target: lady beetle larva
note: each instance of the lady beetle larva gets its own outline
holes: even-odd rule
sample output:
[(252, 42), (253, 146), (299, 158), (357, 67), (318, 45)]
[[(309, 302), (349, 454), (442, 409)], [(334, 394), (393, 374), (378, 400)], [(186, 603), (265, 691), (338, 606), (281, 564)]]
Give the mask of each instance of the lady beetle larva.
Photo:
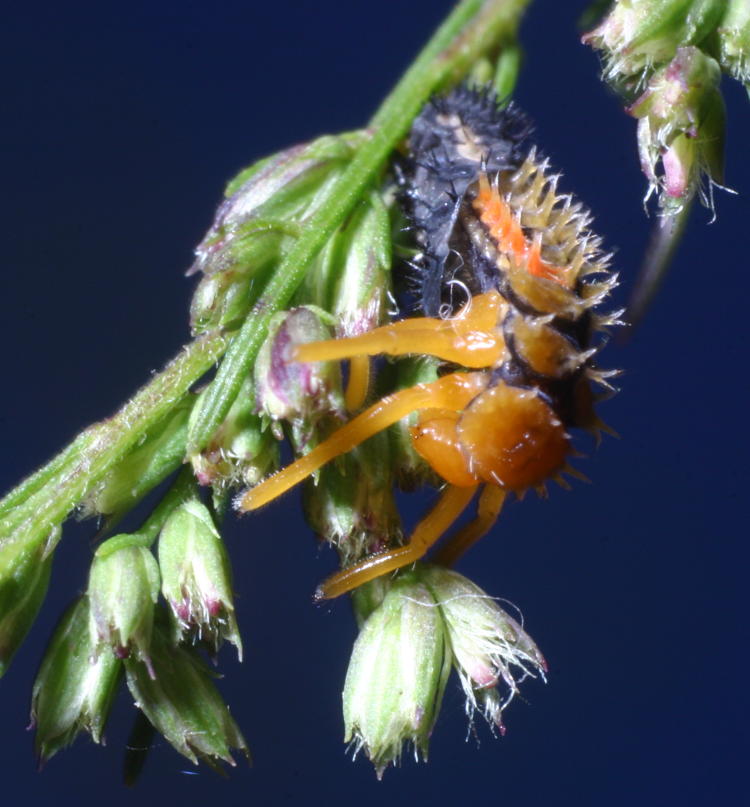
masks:
[[(432, 100), (416, 119), (410, 137), (410, 161), (404, 173), (405, 207), (422, 252), (415, 264), (423, 316), (399, 321), (355, 337), (298, 346), (296, 361), (341, 360), (359, 356), (428, 354), (452, 365), (438, 380), (392, 393), (363, 411), (308, 454), (244, 494), (239, 503), (240, 510), (253, 510), (272, 500), (331, 460), (411, 413), (421, 413), (411, 432), (414, 448), (447, 483), (441, 497), (404, 545), (366, 558), (326, 579), (315, 596), (333, 598), (367, 581), (418, 560), (449, 529), (481, 487), (476, 518), (452, 537), (437, 558), (447, 565), (493, 526), (508, 492), (521, 496), (532, 487), (542, 494), (549, 479), (565, 484), (562, 473), (578, 474), (567, 463), (572, 450), (569, 428), (579, 427), (597, 433), (605, 427), (594, 412), (591, 381), (607, 386), (612, 372), (597, 370), (592, 360), (599, 347), (590, 345), (592, 333), (616, 322), (618, 314), (607, 317), (592, 312), (616, 284), (597, 237), (589, 230), (590, 214), (570, 196), (557, 194), (558, 175), (547, 175), (547, 165), (526, 142), (529, 127), (523, 115), (513, 107), (501, 108), (492, 92), (461, 86), (445, 97)], [(456, 289), (464, 291), (465, 299), (456, 303)]]

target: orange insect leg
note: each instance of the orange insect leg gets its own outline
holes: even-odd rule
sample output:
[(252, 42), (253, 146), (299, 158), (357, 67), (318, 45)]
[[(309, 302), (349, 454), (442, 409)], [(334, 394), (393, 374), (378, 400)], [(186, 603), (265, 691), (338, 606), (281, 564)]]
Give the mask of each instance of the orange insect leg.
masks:
[(327, 599), (336, 597), (386, 573), (396, 570), (419, 560), (455, 521), (469, 504), (476, 491), (476, 486), (469, 488), (461, 488), (449, 486), (442, 494), (436, 505), (416, 527), (407, 545), (371, 556), (352, 566), (335, 573), (325, 580), (318, 588), (315, 595), (316, 600)]
[(358, 410), (362, 407), (368, 392), (370, 380), (370, 364), (368, 356), (355, 356), (350, 359), (349, 366), (349, 377), (344, 396), (346, 409), (350, 413)]
[(458, 558), (493, 527), (499, 515), (507, 495), (506, 491), (493, 485), (486, 485), (480, 494), (476, 518), (449, 538), (446, 544), (439, 550), (434, 559), (437, 564), (449, 567), (453, 565)]
[(239, 504), (239, 509), (244, 511), (256, 509), (284, 493), (334, 458), (349, 451), (370, 437), (414, 411), (435, 407), (459, 410), (465, 408), (474, 397), (487, 385), (485, 373), (454, 373), (429, 384), (422, 384), (388, 395), (346, 424), (306, 455), (245, 493)]
[(488, 367), (498, 363), (506, 352), (504, 342), (497, 329), (504, 301), (495, 290), (475, 297), (453, 319), (421, 318), (403, 320), (354, 337), (304, 344), (297, 347), (294, 354), (295, 360), (308, 362), (346, 359), (355, 356), (385, 354), (396, 356), (418, 353), (431, 355), (472, 368)]

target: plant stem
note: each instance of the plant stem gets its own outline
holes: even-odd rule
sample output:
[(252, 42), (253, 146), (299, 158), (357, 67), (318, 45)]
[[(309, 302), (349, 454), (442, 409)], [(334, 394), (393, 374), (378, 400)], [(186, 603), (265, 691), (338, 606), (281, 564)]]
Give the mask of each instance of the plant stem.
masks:
[(194, 421), (189, 447), (191, 453), (204, 447), (226, 415), (263, 341), (270, 317), (287, 305), (312, 260), (333, 232), (343, 222), (386, 163), (387, 158), (407, 130), (422, 105), (433, 91), (461, 78), (473, 61), (515, 33), (518, 21), (529, 0), (461, 0), (372, 119), (369, 138), (361, 145), (347, 170), (331, 188), (328, 197), (279, 266), (235, 337), (213, 331), (192, 342), (158, 375), (144, 387), (111, 418), (87, 429), (65, 450), (0, 501), (0, 569), (23, 552), (29, 551), (50, 535), (87, 494), (188, 391), (226, 351), (226, 355)]
[[(0, 568), (19, 551), (30, 549), (45, 539), (106, 473), (127, 454), (145, 433), (182, 399), (192, 384), (208, 370), (221, 355), (226, 346), (227, 337), (219, 333), (212, 333), (193, 341), (158, 375), (144, 387), (111, 418), (95, 425), (85, 433), (91, 435), (79, 450), (72, 450), (76, 442), (19, 487), (31, 494), (22, 502), (15, 491), (5, 498), (17, 502), (16, 511), (10, 510), (0, 523)], [(34, 483), (41, 478), (43, 487), (34, 488)], [(20, 512), (23, 518), (10, 518)]]
[(207, 444), (227, 414), (262, 343), (271, 317), (286, 305), (301, 282), (310, 263), (333, 233), (342, 223), (383, 166), (389, 154), (405, 134), (420, 108), (435, 89), (461, 77), (471, 63), (504, 37), (515, 32), (519, 16), (529, 0), (463, 0), (438, 30), (372, 119), (370, 126), (370, 138), (359, 149), (346, 171), (330, 188), (326, 200), (309, 222), (303, 234), (286, 255), (230, 345), (214, 380), (207, 391), (193, 420), (188, 442), (188, 456), (198, 452)]
[(119, 535), (109, 539), (98, 548), (95, 556), (102, 558), (125, 546), (137, 546), (148, 548), (152, 545), (172, 511), (195, 493), (195, 480), (190, 466), (186, 466), (181, 471), (169, 489), (149, 516), (135, 533)]

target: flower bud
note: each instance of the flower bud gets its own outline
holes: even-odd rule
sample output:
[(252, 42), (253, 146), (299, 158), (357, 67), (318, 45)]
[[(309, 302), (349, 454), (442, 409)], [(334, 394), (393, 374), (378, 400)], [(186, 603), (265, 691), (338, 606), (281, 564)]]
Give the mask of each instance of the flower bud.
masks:
[(146, 664), (150, 672), (150, 646), (154, 608), (159, 592), (160, 579), (158, 566), (154, 557), (148, 549), (135, 545), (121, 545), (125, 536), (116, 536), (100, 546), (94, 558), (89, 575), (88, 593), (90, 604), (90, 624), (91, 638), (98, 657), (104, 645), (109, 645), (117, 658), (128, 658), (132, 652)]
[(343, 413), (343, 400), (341, 388), (341, 375), (338, 362), (293, 362), (292, 352), (296, 345), (330, 338), (330, 331), (323, 322), (323, 314), (310, 305), (285, 312), (281, 312), (271, 321), (267, 338), (260, 350), (255, 366), (255, 382), (258, 409), (275, 420), (288, 420), (295, 430), (295, 447), (300, 451), (314, 435), (315, 426), (324, 416)]
[(398, 577), (387, 592), (383, 601), (368, 617), (355, 643), (346, 678), (343, 696), (345, 727), (345, 742), (352, 742), (356, 754), (362, 748), (374, 765), (379, 779), (389, 764), (398, 764), (404, 743), (412, 743), (416, 755), (427, 757), (429, 737), (438, 713), (450, 668), (450, 653), (442, 617), (430, 592), (412, 572)]
[(736, 79), (742, 82), (750, 89), (750, 4), (745, 0), (727, 0), (725, 14), (718, 28), (719, 54), (719, 60), (723, 69)]
[(726, 7), (726, 0), (619, 0), (601, 24), (583, 37), (583, 41), (602, 52), (605, 60), (605, 77), (626, 92), (636, 92), (643, 79), (653, 70), (673, 59), (678, 48), (690, 45), (700, 46), (714, 32)]
[(218, 327), (232, 327), (244, 317), (260, 287), (263, 273), (287, 251), (309, 217), (315, 213), (328, 184), (336, 179), (347, 166), (364, 135), (359, 132), (334, 137), (327, 135), (309, 143), (296, 146), (263, 159), (244, 171), (226, 189), (226, 199), (219, 208), (212, 226), (196, 250), (196, 259), (188, 273), (202, 272), (204, 276), (196, 291), (191, 308), (191, 322), (194, 334)]
[(191, 331), (194, 336), (217, 328), (237, 328), (249, 309), (271, 266), (278, 262), (291, 236), (286, 235), (277, 228), (250, 223), (243, 227), (240, 232), (231, 236), (223, 247), (219, 265), (226, 263), (227, 268), (205, 274), (198, 283), (190, 305), (190, 319)]
[(381, 551), (402, 542), (401, 522), (393, 496), (393, 481), (388, 434), (378, 434), (334, 463), (320, 469), (318, 480), (308, 480), (303, 487), (303, 504), (306, 520), (314, 531), (337, 548), (343, 565), (357, 561), (366, 555)]
[(380, 194), (372, 192), (367, 200), (362, 201), (348, 219), (331, 238), (307, 273), (298, 298), (317, 305), (332, 314), (337, 338), (359, 335), (380, 325), (385, 317), (390, 287), (391, 245), (391, 224), (388, 210)]
[(230, 564), (224, 545), (208, 510), (196, 499), (190, 499), (174, 510), (167, 520), (160, 534), (158, 552), (162, 583), (162, 592), (171, 610), (174, 624), (174, 638), (178, 642), (190, 637), (204, 641), (216, 652), (224, 640), (234, 643), (241, 661), (242, 646), (233, 605)]
[[(467, 712), (471, 716), (477, 708), (478, 702), (489, 722), (503, 732), (502, 711), (518, 691), (518, 678), (539, 675), (543, 678), (547, 669), (546, 662), (533, 641), (517, 622), (480, 588), (458, 573), (439, 567), (427, 567), (422, 570), (421, 578), (438, 604), (447, 632), (455, 666), (467, 699)], [(503, 698), (496, 690), (501, 681), (507, 688), (507, 694)]]
[[(269, 429), (264, 427), (261, 416), (257, 415), (252, 379), (248, 377), (243, 384), (226, 417), (203, 451), (190, 457), (197, 481), (201, 485), (212, 485), (216, 493), (235, 485), (250, 486), (256, 484), (279, 463), (278, 443)], [(201, 408), (200, 398), (193, 410), (193, 415), (197, 414)]]
[(148, 433), (144, 441), (130, 452), (104, 479), (89, 498), (85, 508), (88, 514), (122, 515), (132, 509), (141, 499), (180, 465), (184, 457), (189, 416), (196, 398), (190, 394)]
[[(629, 107), (628, 112), (639, 120), (638, 141), (642, 167), (650, 183), (649, 194), (658, 188), (663, 188), (662, 207), (674, 211), (691, 197), (699, 185), (701, 172), (705, 172), (713, 183), (723, 182), (724, 108), (719, 86), (721, 76), (719, 67), (715, 60), (693, 47), (679, 48), (674, 59), (652, 76), (644, 93)], [(657, 164), (660, 159), (664, 174), (662, 178), (657, 177)]]
[(41, 764), (72, 743), (80, 731), (87, 731), (96, 743), (103, 743), (103, 732), (120, 676), (122, 662), (110, 653), (104, 653), (95, 658), (89, 627), (89, 606), (87, 598), (83, 597), (71, 606), (60, 621), (47, 648), (33, 687), (31, 711), (32, 725), (36, 728), (35, 747)]
[(214, 767), (220, 761), (235, 765), (230, 749), (236, 748), (249, 759), (249, 752), (244, 738), (217, 689), (212, 682), (210, 674), (195, 652), (183, 646), (176, 647), (170, 642), (161, 620), (157, 620), (152, 637), (151, 650), (153, 674), (140, 662), (132, 658), (126, 660), (127, 683), (137, 705), (152, 724), (176, 750), (196, 764), (201, 760)]
[(35, 619), (47, 592), (52, 561), (52, 553), (45, 555), (44, 546), (31, 549), (21, 547), (15, 552), (4, 552), (0, 566), (0, 677), (2, 677), (9, 666), (14, 654), (21, 644)]

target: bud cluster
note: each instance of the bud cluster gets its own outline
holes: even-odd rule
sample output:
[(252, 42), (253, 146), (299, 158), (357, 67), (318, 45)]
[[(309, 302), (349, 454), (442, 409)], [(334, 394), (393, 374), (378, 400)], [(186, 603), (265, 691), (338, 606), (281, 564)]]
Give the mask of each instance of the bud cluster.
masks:
[[(124, 667), (129, 688), (139, 708), (169, 743), (195, 763), (199, 758), (214, 765), (220, 761), (234, 764), (230, 751), (234, 747), (247, 754), (246, 743), (193, 646), (198, 642), (214, 656), (225, 639), (235, 645), (241, 658), (242, 646), (234, 610), (229, 560), (210, 513), (196, 497), (175, 504), (159, 532), (158, 563), (150, 549), (151, 537), (145, 533), (120, 534), (100, 545), (91, 566), (87, 591), (65, 614), (49, 644), (33, 688), (32, 723), (36, 728), (36, 747), (41, 763), (72, 742), (81, 731), (87, 731), (96, 742), (102, 742), (105, 723)], [(36, 567), (42, 575), (48, 574), (48, 563)], [(160, 591), (167, 607), (158, 604)]]
[(234, 328), (240, 323), (262, 287), (268, 271), (281, 259), (317, 209), (329, 185), (339, 177), (364, 137), (360, 132), (337, 136), (325, 136), (309, 143), (295, 146), (258, 162), (238, 175), (227, 187), (225, 200), (218, 210), (212, 226), (195, 252), (196, 258), (188, 273), (202, 272), (203, 276), (195, 292), (191, 307), (192, 331), (197, 334), (216, 328)]
[(399, 764), (404, 745), (412, 746), (416, 757), (427, 757), (429, 739), (439, 711), (451, 665), (456, 669), (465, 695), (469, 718), (480, 708), (490, 725), (504, 733), (501, 714), (518, 690), (518, 683), (528, 676), (545, 678), (546, 664), (536, 645), (519, 624), (478, 587), (457, 573), (439, 567), (417, 566), (414, 571), (400, 574), (390, 585), (378, 580), (355, 593), (355, 604), (362, 626), (352, 654), (343, 694), (346, 741), (352, 743), (355, 754), (362, 749), (373, 763), (379, 778), (390, 764)]
[(677, 214), (701, 187), (701, 177), (707, 178), (709, 192), (703, 200), (710, 205), (710, 185), (723, 183), (724, 111), (719, 85), (721, 73), (726, 73), (749, 85), (748, 55), (750, 51), (750, 5), (744, 0), (618, 0), (603, 21), (582, 39), (600, 52), (604, 60), (604, 76), (626, 98), (628, 112), (639, 120), (638, 143), (642, 166), (649, 183), (648, 195), (659, 191), (660, 206), (667, 215)]

